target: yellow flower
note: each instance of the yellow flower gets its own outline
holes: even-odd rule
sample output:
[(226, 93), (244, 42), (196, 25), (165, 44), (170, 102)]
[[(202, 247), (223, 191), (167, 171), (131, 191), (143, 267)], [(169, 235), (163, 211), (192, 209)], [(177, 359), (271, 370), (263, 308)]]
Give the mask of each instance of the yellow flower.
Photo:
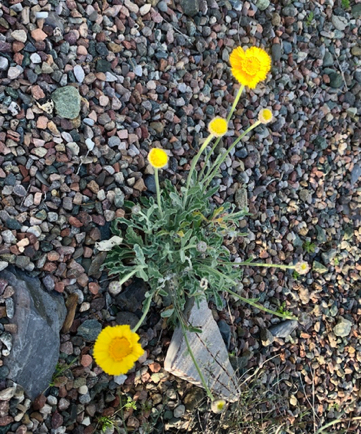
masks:
[(168, 161), (168, 156), (164, 150), (158, 148), (154, 148), (152, 149), (151, 149), (148, 155), (148, 159), (150, 163), (154, 168), (158, 169), (162, 168), (166, 166)]
[(245, 51), (240, 47), (236, 47), (230, 55), (230, 62), (232, 69), (232, 73), (233, 75), (239, 83), (252, 89), (254, 89), (260, 81), (265, 80), (268, 73), (271, 67), (271, 59), (267, 52), (260, 48), (256, 47), (251, 47)]
[(295, 270), (298, 274), (302, 275), (303, 274), (307, 274), (310, 269), (310, 267), (308, 263), (303, 261), (298, 263), (295, 266)]
[(265, 109), (263, 109), (259, 112), (258, 119), (262, 124), (266, 124), (270, 123), (273, 119), (273, 115), (271, 110), (267, 108)]
[(113, 327), (108, 326), (103, 329), (98, 336), (94, 346), (93, 355), (96, 362), (107, 374), (115, 376), (127, 373), (134, 365), (135, 363), (144, 352), (141, 346), (138, 342), (139, 338), (138, 334), (132, 332), (129, 325), (118, 325)]
[(214, 413), (218, 414), (223, 412), (225, 409), (226, 405), (226, 401), (222, 399), (217, 399), (219, 400), (214, 400), (211, 404), (211, 409), (213, 412)]
[(228, 129), (227, 122), (226, 120), (220, 117), (216, 117), (209, 123), (208, 128), (210, 134), (216, 137), (221, 137), (226, 134)]

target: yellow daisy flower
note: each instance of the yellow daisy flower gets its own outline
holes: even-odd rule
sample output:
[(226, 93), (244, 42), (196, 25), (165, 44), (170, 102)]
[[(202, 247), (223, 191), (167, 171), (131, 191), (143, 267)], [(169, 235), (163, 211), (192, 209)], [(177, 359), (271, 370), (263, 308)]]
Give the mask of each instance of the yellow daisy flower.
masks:
[(295, 270), (298, 274), (302, 275), (303, 274), (307, 274), (309, 272), (310, 268), (309, 264), (306, 262), (303, 261), (298, 263), (295, 266)]
[(273, 115), (271, 110), (267, 108), (265, 109), (263, 109), (259, 112), (258, 119), (262, 124), (266, 124), (270, 123), (273, 119)]
[(267, 52), (260, 48), (256, 47), (251, 47), (245, 51), (240, 47), (236, 47), (230, 55), (230, 63), (232, 68), (231, 70), (233, 75), (239, 83), (252, 89), (254, 89), (260, 81), (265, 80), (268, 73), (271, 67), (271, 59)]
[(224, 119), (220, 117), (216, 117), (209, 123), (208, 127), (209, 133), (216, 137), (221, 137), (227, 133), (228, 127), (226, 119)]
[(166, 166), (168, 162), (168, 156), (164, 150), (162, 149), (156, 148), (152, 148), (154, 149), (151, 149), (148, 155), (148, 159), (150, 163), (154, 168), (158, 169), (162, 168)]
[(225, 410), (226, 406), (226, 401), (222, 399), (217, 399), (219, 400), (214, 400), (211, 404), (211, 409), (213, 412), (213, 413), (217, 414), (221, 413)]
[(98, 336), (94, 346), (93, 355), (96, 362), (107, 374), (117, 376), (127, 373), (134, 365), (137, 360), (143, 355), (144, 351), (138, 342), (139, 338), (138, 334), (132, 332), (129, 325), (119, 325), (112, 327), (108, 326), (103, 329)]

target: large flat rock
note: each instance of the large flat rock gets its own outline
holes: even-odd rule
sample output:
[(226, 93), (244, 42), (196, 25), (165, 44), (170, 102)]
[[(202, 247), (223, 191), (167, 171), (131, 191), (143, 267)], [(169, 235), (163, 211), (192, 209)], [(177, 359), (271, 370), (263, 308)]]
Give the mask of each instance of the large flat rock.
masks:
[(0, 278), (7, 280), (9, 285), (13, 287), (15, 291), (14, 297), (15, 313), (11, 321), (17, 325), (17, 332), (13, 337), (13, 345), (9, 356), (3, 360), (10, 370), (8, 377), (22, 386), (29, 397), (33, 399), (45, 390), (51, 381), (59, 356), (60, 337), (59, 333), (65, 318), (66, 310), (63, 298), (60, 294), (51, 294), (43, 288), (39, 278), (30, 277), (27, 273), (13, 267), (10, 267), (0, 273)]
[[(202, 333), (187, 332), (187, 336), (192, 350), (207, 384), (214, 394), (229, 401), (234, 401), (238, 400), (240, 393), (238, 386), (237, 378), (229, 360), (228, 353), (223, 339), (206, 301), (201, 301), (199, 309), (192, 299), (187, 302), (185, 312), (185, 316), (188, 320), (190, 325), (202, 329)], [(164, 367), (170, 373), (203, 388), (201, 380), (187, 348), (182, 330), (179, 326), (174, 332), (171, 343), (166, 356)]]

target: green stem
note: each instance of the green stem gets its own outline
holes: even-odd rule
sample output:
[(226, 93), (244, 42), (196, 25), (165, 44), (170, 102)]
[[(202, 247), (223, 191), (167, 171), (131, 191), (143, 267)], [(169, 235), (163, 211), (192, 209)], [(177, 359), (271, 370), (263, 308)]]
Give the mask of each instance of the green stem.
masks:
[(133, 276), (138, 270), (137, 268), (122, 278), (119, 283), (121, 285), (123, 284)]
[(235, 99), (230, 112), (227, 117), (227, 124), (231, 118), (236, 107), (238, 103), (245, 86), (243, 85), (242, 84), (238, 91)]
[(156, 189), (157, 201), (161, 217), (163, 218), (163, 213), (161, 203), (160, 189), (159, 180), (159, 173), (158, 168), (155, 168), (155, 175)]
[(206, 156), (203, 167), (199, 175), (198, 179), (201, 180), (203, 176), (209, 160), (214, 151), (219, 143), (222, 137), (218, 137), (211, 150)]
[(280, 313), (264, 307), (264, 306), (250, 299), (243, 297), (229, 289), (226, 289), (226, 292), (246, 303), (266, 312), (277, 316), (283, 319), (288, 319), (297, 320), (297, 318), (291, 315), (285, 314)]
[[(290, 315), (284, 314), (268, 309), (254, 301), (250, 299), (245, 298), (232, 291), (228, 289), (225, 289), (225, 291), (238, 298), (242, 301), (251, 305), (259, 309), (272, 314), (278, 316), (282, 318), (291, 319), (297, 320), (297, 318)], [(204, 268), (208, 269), (209, 271), (218, 275), (222, 277), (226, 280), (227, 280), (235, 286), (239, 283), (235, 281), (227, 276), (216, 269), (208, 266), (204, 266)]]
[(215, 399), (205, 380), (205, 379), (194, 356), (193, 352), (191, 349), (187, 335), (187, 331), (182, 321), (182, 319), (180, 319), (180, 323), (182, 328), (183, 334), (187, 347), (189, 353), (195, 366), (202, 383), (202, 384), (205, 389), (207, 393), (207, 395), (211, 400), (212, 402)]
[(186, 204), (189, 188), (191, 180), (191, 179), (197, 163), (202, 153), (214, 137), (214, 135), (210, 134), (202, 145), (196, 156), (193, 158), (190, 171), (187, 178), (186, 191), (184, 197), (183, 204), (183, 208)]
[(218, 163), (216, 162), (211, 169), (209, 174), (205, 179), (203, 182), (205, 182), (204, 186), (207, 187), (214, 177), (216, 173), (221, 165), (225, 160), (229, 154), (242, 138), (255, 128), (261, 123), (258, 119), (253, 125), (252, 125), (235, 140), (230, 147), (224, 154)]
[[(227, 117), (227, 124), (228, 124), (231, 118), (238, 103), (245, 86), (243, 85), (242, 84), (238, 91), (235, 99), (231, 109)], [(210, 157), (219, 143), (221, 139), (221, 137), (219, 137), (216, 141), (211, 150), (207, 155), (204, 162), (204, 165), (201, 172), (199, 176), (199, 180), (201, 180), (203, 176)]]
[(149, 311), (151, 303), (153, 296), (153, 295), (149, 297), (148, 298), (145, 305), (144, 311), (141, 318), (140, 319), (136, 325), (132, 330), (135, 333), (142, 324)]
[(245, 261), (247, 262), (228, 262), (228, 264), (246, 266), (250, 266), (265, 267), (270, 268), (289, 269), (295, 269), (295, 265), (288, 265), (268, 263), (255, 263), (249, 262)]

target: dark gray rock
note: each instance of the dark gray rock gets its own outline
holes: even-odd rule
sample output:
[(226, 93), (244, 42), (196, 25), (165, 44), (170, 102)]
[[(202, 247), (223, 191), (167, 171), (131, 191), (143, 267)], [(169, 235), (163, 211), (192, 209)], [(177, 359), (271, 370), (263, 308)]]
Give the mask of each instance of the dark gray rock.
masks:
[(267, 346), (271, 345), (274, 341), (274, 335), (267, 329), (262, 329), (260, 335), (263, 346)]
[(5, 360), (5, 365), (10, 369), (9, 378), (22, 386), (29, 397), (33, 399), (46, 389), (50, 382), (58, 360), (60, 342), (59, 333), (66, 315), (66, 310), (63, 298), (60, 294), (50, 294), (44, 290), (39, 279), (30, 276), (26, 273), (12, 266), (0, 273), (0, 278), (7, 280), (10, 285), (17, 289), (14, 294), (15, 308), (15, 314), (12, 321), (17, 325), (17, 333), (13, 335), (12, 349), (10, 354)]
[(77, 334), (81, 336), (87, 341), (89, 341), (94, 342), (98, 336), (102, 329), (102, 325), (96, 320), (92, 319), (88, 320), (86, 320), (79, 326), (77, 330)]
[(332, 54), (327, 50), (326, 49), (325, 54), (323, 60), (323, 66), (325, 67), (329, 67), (334, 65), (334, 60)]
[(116, 321), (117, 325), (128, 325), (132, 328), (134, 328), (137, 324), (140, 318), (139, 318), (134, 314), (130, 312), (123, 311), (118, 313), (116, 317)]
[(351, 13), (354, 18), (357, 19), (361, 17), (361, 3), (357, 3), (359, 4), (354, 5), (351, 10)]
[(125, 288), (125, 290), (116, 297), (116, 304), (122, 311), (126, 311), (134, 313), (135, 312), (142, 309), (142, 304), (145, 298), (145, 294), (148, 289), (147, 284), (143, 280), (139, 279), (134, 279), (130, 285)]
[(69, 86), (64, 86), (66, 87), (59, 88), (52, 93), (51, 97), (54, 103), (57, 114), (61, 117), (67, 119), (76, 119), (80, 112), (80, 103), (81, 99), (80, 95), (78, 91), (75, 87)]
[(334, 72), (333, 72), (329, 74), (330, 82), (330, 86), (335, 89), (340, 88), (343, 86), (343, 80), (341, 74)]
[(351, 173), (351, 184), (353, 185), (357, 182), (361, 175), (361, 166), (357, 164), (355, 164)]
[(274, 62), (278, 62), (281, 58), (281, 45), (279, 44), (273, 44), (272, 47), (272, 59)]
[(271, 326), (269, 330), (275, 338), (276, 337), (281, 338), (285, 338), (289, 336), (297, 327), (298, 323), (296, 320), (287, 320), (282, 322), (275, 325)]
[(148, 190), (149, 191), (155, 194), (156, 192), (156, 188), (155, 179), (154, 175), (150, 175), (145, 178), (145, 184)]
[(199, 11), (199, 1), (197, 0), (181, 0), (181, 6), (185, 15), (192, 17), (196, 15)]
[(231, 339), (231, 329), (227, 322), (223, 320), (220, 320), (218, 323), (218, 327), (222, 336), (223, 339), (226, 345), (227, 349), (229, 348)]

